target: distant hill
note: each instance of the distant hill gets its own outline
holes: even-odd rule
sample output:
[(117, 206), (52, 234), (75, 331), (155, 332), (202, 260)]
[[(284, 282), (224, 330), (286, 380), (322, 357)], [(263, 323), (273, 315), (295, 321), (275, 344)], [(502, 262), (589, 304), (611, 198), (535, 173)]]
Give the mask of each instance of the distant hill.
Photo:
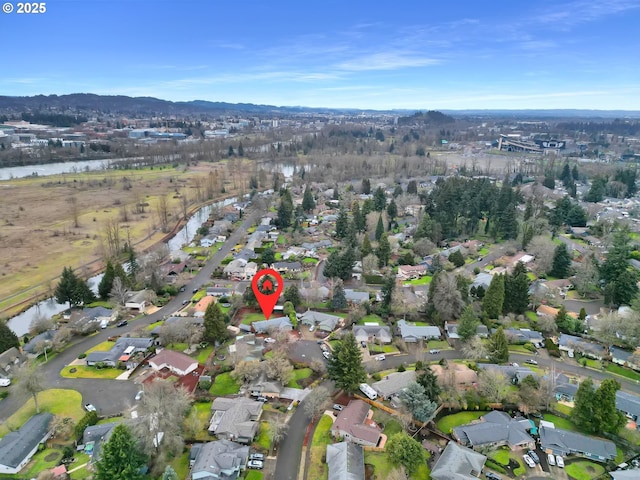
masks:
[(439, 111), (427, 111), (426, 113), (419, 111), (409, 116), (399, 117), (397, 121), (398, 125), (416, 125), (414, 124), (429, 126), (436, 126), (454, 123), (456, 119)]

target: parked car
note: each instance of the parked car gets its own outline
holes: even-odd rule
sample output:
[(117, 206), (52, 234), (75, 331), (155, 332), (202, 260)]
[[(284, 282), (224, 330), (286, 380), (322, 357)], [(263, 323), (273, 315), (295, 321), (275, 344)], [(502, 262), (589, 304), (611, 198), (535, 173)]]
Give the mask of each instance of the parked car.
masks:
[(564, 466), (565, 466), (563, 457), (559, 455), (556, 455), (556, 463), (559, 468), (564, 468)]
[(95, 406), (89, 403), (88, 403), (84, 405), (85, 410), (88, 412), (96, 412), (97, 410)]
[(532, 359), (527, 359), (525, 363), (532, 365), (538, 365), (538, 362), (536, 360)]
[(253, 453), (249, 455), (249, 460), (255, 460), (264, 461), (264, 455), (260, 453)]
[(276, 340), (270, 337), (268, 337), (264, 339), (264, 342), (267, 343), (276, 343)]
[(264, 403), (268, 401), (268, 398), (263, 396), (258, 396), (256, 399), (257, 401), (262, 402)]
[(361, 341), (360, 343), (362, 348), (367, 348), (367, 342), (365, 341)]
[(547, 457), (547, 461), (549, 465), (550, 466), (554, 466), (556, 465), (555, 458), (553, 454), (548, 454)]
[(530, 449), (527, 453), (534, 461), (536, 463), (540, 463), (540, 460), (538, 456), (535, 451), (531, 450)]
[(144, 394), (144, 391), (140, 390), (135, 396), (135, 400), (137, 401), (141, 400)]
[(438, 349), (433, 349), (429, 350), (429, 353), (432, 354), (436, 354), (440, 353), (440, 350)]
[(533, 460), (529, 455), (525, 454), (523, 457), (524, 462), (531, 468), (535, 468), (536, 464)]
[(383, 354), (379, 354), (381, 355), (378, 355), (374, 357), (376, 361), (384, 361), (386, 358), (387, 357)]
[(11, 384), (11, 380), (7, 378), (0, 378), (0, 387), (7, 387)]
[(323, 351), (322, 353), (324, 357), (324, 358), (329, 359), (330, 359), (331, 355), (331, 353), (327, 351)]
[(128, 321), (126, 320), (124, 320), (120, 322), (117, 325), (117, 327), (123, 327), (128, 325)]
[(311, 325), (309, 328), (309, 332), (313, 332), (315, 329), (315, 325)]
[(342, 411), (344, 407), (342, 405), (338, 404), (334, 404), (333, 407), (334, 410), (338, 411)]
[(187, 300), (183, 300), (182, 305), (186, 305), (190, 303), (190, 300), (186, 299)]
[(486, 474), (485, 472), (485, 478), (488, 480), (502, 480), (500, 476), (491, 472), (487, 472)]
[(263, 467), (263, 461), (257, 460), (249, 460), (247, 464), (247, 467), (250, 469), (262, 469)]
[(199, 290), (199, 288), (194, 288), (192, 292), (194, 294), (196, 294)]
[(186, 288), (187, 287), (184, 286), (180, 287), (179, 292), (185, 292)]

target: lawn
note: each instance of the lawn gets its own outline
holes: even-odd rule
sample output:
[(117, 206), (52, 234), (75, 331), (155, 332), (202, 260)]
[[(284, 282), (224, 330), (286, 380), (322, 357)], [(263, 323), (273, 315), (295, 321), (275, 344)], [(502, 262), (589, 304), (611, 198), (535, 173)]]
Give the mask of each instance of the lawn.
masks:
[(426, 345), (427, 350), (428, 349), (437, 349), (441, 350), (450, 349), (452, 348), (447, 341), (443, 340), (429, 340)]
[(243, 316), (241, 323), (247, 325), (257, 321), (261, 321), (265, 319), (264, 314), (260, 313), (248, 313)]
[(389, 462), (388, 455), (384, 452), (364, 451), (364, 459), (365, 465), (368, 464), (372, 465), (374, 469), (375, 478), (379, 479), (383, 479), (388, 477), (392, 469), (393, 471), (393, 465)]
[(381, 317), (378, 317), (380, 316), (374, 314), (370, 314), (365, 316), (360, 320), (356, 323), (359, 325), (363, 325), (366, 323), (375, 323), (379, 325), (383, 323)]
[(318, 263), (318, 259), (309, 257), (305, 257), (302, 261), (303, 264), (312, 264), (314, 265)]
[(255, 441), (255, 446), (260, 450), (266, 454), (269, 450), (271, 445), (271, 441), (269, 433), (269, 424), (265, 421), (260, 421), (260, 427), (258, 436)]
[(240, 389), (240, 385), (228, 372), (220, 374), (215, 377), (214, 382), (210, 389), (210, 393), (215, 396), (219, 396), (230, 395), (238, 393)]
[[(81, 406), (82, 398), (81, 394), (77, 391), (65, 389), (49, 389), (38, 394), (38, 401), (41, 412), (49, 412), (57, 416), (73, 418), (74, 422), (79, 421), (85, 413)], [(36, 414), (35, 403), (31, 396), (22, 407), (0, 426), (0, 437), (6, 435), (10, 430), (14, 430), (20, 427), (32, 416)]]
[(300, 389), (303, 387), (297, 382), (307, 378), (312, 375), (313, 371), (309, 368), (303, 368), (294, 370), (293, 375), (291, 381), (287, 385), (287, 387)]
[(189, 471), (190, 466), (189, 463), (189, 451), (185, 451), (182, 455), (174, 458), (171, 462), (171, 465), (177, 474), (178, 478), (187, 478)]
[(477, 251), (479, 252), (477, 252), (479, 256), (483, 256), (487, 255), (490, 251), (489, 248), (485, 247), (482, 247), (482, 248)]
[(332, 442), (330, 434), (330, 429), (333, 423), (331, 418), (324, 414), (319, 421), (314, 432), (310, 447), (310, 459), (308, 473), (308, 478), (320, 480), (326, 480), (328, 476), (328, 471), (326, 463), (322, 461), (326, 453), (326, 446)]
[(105, 341), (87, 350), (85, 353), (88, 354), (92, 352), (101, 351), (109, 351), (115, 344), (115, 342), (111, 341)]
[(527, 349), (526, 349), (524, 345), (510, 344), (508, 347), (509, 352), (521, 354), (525, 355), (529, 355), (533, 356), (535, 354), (534, 353)]
[(46, 449), (36, 453), (23, 471), (27, 478), (35, 478), (41, 471), (48, 470), (58, 465), (63, 455), (62, 449), (55, 448), (46, 448)]
[(427, 285), (431, 283), (433, 277), (428, 275), (426, 275), (419, 278), (403, 282), (403, 285)]
[(535, 312), (531, 311), (527, 311), (526, 310), (525, 315), (529, 320), (533, 322), (537, 322), (537, 316)]
[(564, 404), (558, 403), (557, 403), (553, 406), (553, 410), (562, 414), (566, 415), (570, 415), (573, 409), (569, 406)]
[(125, 418), (124, 416), (118, 416), (116, 417), (111, 417), (99, 419), (97, 424), (104, 424), (116, 422), (120, 422), (126, 419)]
[[(263, 473), (259, 471), (255, 470), (250, 470), (252, 471), (248, 471), (247, 476), (246, 474), (245, 480), (263, 480)], [(187, 478), (185, 477), (180, 477), (183, 478)]]
[(75, 471), (70, 474), (71, 480), (84, 480), (92, 478), (93, 473), (87, 467), (90, 460), (89, 455), (82, 453), (76, 452), (74, 456), (76, 460), (70, 467), (72, 469), (80, 467), (82, 465), (86, 466)]
[(375, 344), (369, 344), (368, 348), (371, 354), (386, 353), (394, 353), (399, 351), (397, 347), (392, 344), (377, 345)]
[(569, 463), (565, 466), (566, 473), (576, 480), (589, 480), (597, 478), (605, 473), (605, 467), (594, 462), (583, 460)]
[(636, 372), (622, 367), (616, 364), (609, 364), (604, 368), (609, 372), (614, 374), (619, 375), (637, 382), (640, 381), (640, 375)]
[(543, 416), (544, 420), (548, 421), (553, 422), (556, 427), (563, 429), (577, 432), (578, 430), (576, 426), (569, 420), (551, 414), (545, 413)]
[(384, 427), (384, 434), (389, 438), (396, 433), (400, 433), (403, 429), (400, 423), (393, 417), (389, 414), (383, 411), (378, 409), (374, 409), (373, 420), (380, 425)]
[(531, 281), (535, 281), (537, 279), (536, 275), (532, 272), (527, 272), (527, 278)]
[(198, 420), (198, 424), (203, 428), (195, 434), (195, 440), (204, 441), (208, 441), (210, 438), (207, 428), (211, 417), (211, 408), (212, 402), (197, 402), (193, 404), (185, 422), (185, 426), (191, 424), (191, 417), (195, 415)]
[(145, 327), (145, 330), (150, 331), (159, 326), (163, 325), (164, 321), (165, 320), (160, 320), (158, 321), (153, 323)]
[(195, 358), (201, 364), (205, 364), (210, 355), (212, 354), (213, 350), (213, 346), (209, 346), (209, 347), (202, 349), (199, 350)]
[(437, 426), (442, 432), (446, 434), (450, 434), (453, 428), (458, 426), (467, 424), (479, 418), (483, 415), (487, 413), (483, 411), (466, 411), (454, 414), (448, 415), (442, 418), (437, 421)]
[[(80, 378), (103, 379), (115, 379), (125, 371), (117, 368), (107, 368), (99, 369), (93, 366), (81, 365), (72, 365), (64, 367), (60, 373), (61, 376), (65, 378)], [(70, 370), (76, 369), (73, 373)]]

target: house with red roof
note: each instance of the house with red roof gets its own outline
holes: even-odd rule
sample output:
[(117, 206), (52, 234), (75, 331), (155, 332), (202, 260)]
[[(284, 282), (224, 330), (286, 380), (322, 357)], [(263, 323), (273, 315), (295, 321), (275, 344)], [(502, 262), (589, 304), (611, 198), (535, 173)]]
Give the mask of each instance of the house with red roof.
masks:
[(373, 412), (367, 403), (361, 400), (351, 400), (343, 410), (339, 412), (336, 419), (331, 428), (331, 433), (333, 437), (340, 437), (347, 441), (365, 446), (382, 447), (386, 441), (386, 436), (382, 434), (381, 430), (377, 424), (372, 420)]

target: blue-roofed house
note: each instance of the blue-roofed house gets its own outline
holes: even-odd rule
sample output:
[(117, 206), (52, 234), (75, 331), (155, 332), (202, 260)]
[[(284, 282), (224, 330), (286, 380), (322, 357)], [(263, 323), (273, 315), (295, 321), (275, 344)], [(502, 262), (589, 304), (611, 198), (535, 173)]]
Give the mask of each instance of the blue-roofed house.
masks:
[(421, 340), (438, 339), (442, 336), (439, 328), (435, 326), (430, 326), (418, 325), (401, 319), (397, 324), (400, 336), (402, 337), (402, 340), (408, 343), (415, 343)]
[(495, 410), (490, 412), (483, 416), (476, 422), (458, 427), (453, 428), (453, 437), (463, 445), (475, 449), (483, 449), (489, 447), (494, 448), (500, 446), (505, 445), (514, 450), (520, 448), (524, 449), (529, 448), (535, 448), (535, 441), (528, 433), (535, 425), (529, 420), (525, 418), (512, 418), (507, 413)]
[(577, 352), (589, 357), (600, 360), (602, 359), (605, 352), (604, 347), (599, 344), (585, 340), (579, 337), (562, 333), (558, 341), (559, 345), (559, 349), (573, 354)]
[(577, 455), (601, 462), (606, 462), (610, 460), (614, 460), (616, 456), (616, 447), (614, 443), (608, 440), (604, 440), (574, 432), (546, 426), (541, 426), (539, 430), (540, 436), (540, 448), (547, 453), (564, 456), (571, 455)]
[(289, 317), (283, 316), (261, 321), (253, 322), (252, 326), (255, 333), (268, 333), (272, 331), (283, 330), (291, 330), (293, 327)]
[(22, 470), (38, 450), (39, 445), (45, 442), (50, 436), (50, 431), (49, 426), (54, 416), (50, 413), (41, 413), (31, 417), (22, 427), (5, 435), (0, 441), (0, 473), (7, 474), (16, 474)]
[(328, 480), (365, 480), (364, 453), (362, 447), (352, 442), (343, 441), (338, 443), (327, 445), (326, 456), (326, 461), (328, 468)]

